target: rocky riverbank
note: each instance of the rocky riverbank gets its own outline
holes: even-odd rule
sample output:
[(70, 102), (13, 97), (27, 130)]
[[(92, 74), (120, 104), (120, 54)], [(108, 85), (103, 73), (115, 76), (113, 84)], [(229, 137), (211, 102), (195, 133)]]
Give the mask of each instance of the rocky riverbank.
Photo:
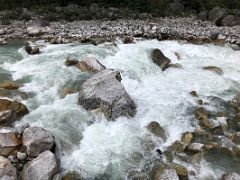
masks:
[(146, 20), (132, 20), (124, 19), (112, 21), (97, 20), (68, 22), (64, 21), (52, 22), (50, 23), (43, 20), (21, 21), (14, 21), (8, 25), (2, 25), (0, 29), (0, 37), (5, 45), (4, 39), (47, 39), (50, 41), (53, 39), (64, 38), (69, 40), (59, 42), (68, 42), (74, 40), (81, 42), (91, 42), (95, 44), (106, 41), (110, 41), (117, 36), (125, 36), (142, 37), (150, 39), (157, 38), (160, 40), (168, 39), (183, 40), (187, 40), (195, 44), (209, 43), (213, 42), (219, 44), (230, 43), (235, 50), (240, 49), (240, 34), (239, 30), (240, 26), (235, 26), (231, 27), (227, 26), (223, 27), (216, 26), (213, 22), (200, 20), (195, 17), (185, 18), (174, 18), (168, 17), (164, 18), (153, 18)]

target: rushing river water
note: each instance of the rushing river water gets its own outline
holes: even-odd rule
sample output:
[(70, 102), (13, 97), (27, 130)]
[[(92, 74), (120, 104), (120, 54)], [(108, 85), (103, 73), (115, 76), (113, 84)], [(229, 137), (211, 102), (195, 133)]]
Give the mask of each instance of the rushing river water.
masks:
[[(56, 138), (61, 159), (62, 169), (79, 171), (88, 179), (94, 178), (103, 179), (101, 175), (105, 173), (105, 179), (124, 179), (129, 169), (142, 169), (154, 155), (155, 151), (147, 152), (144, 144), (150, 140), (159, 148), (163, 150), (176, 140), (181, 138), (181, 134), (186, 131), (192, 131), (198, 126), (192, 112), (197, 105), (196, 100), (188, 93), (194, 90), (202, 97), (213, 96), (220, 97), (229, 101), (240, 88), (240, 52), (234, 51), (229, 48), (209, 45), (197, 45), (185, 44), (174, 41), (164, 41), (151, 40), (147, 41), (140, 41), (134, 44), (120, 44), (116, 47), (110, 44), (103, 44), (98, 46), (77, 44), (57, 45), (48, 45), (41, 49), (42, 53), (38, 55), (29, 56), (17, 42), (4, 47), (0, 47), (0, 81), (12, 78), (25, 84), (20, 90), (30, 93), (30, 98), (22, 102), (30, 109), (30, 114), (24, 117), (19, 123), (28, 122), (32, 125), (42, 126), (52, 132)], [(89, 77), (89, 74), (85, 73), (74, 67), (65, 67), (64, 62), (69, 53), (79, 58), (86, 56), (95, 57), (108, 68), (119, 69), (123, 78), (122, 82), (126, 89), (137, 105), (137, 115), (131, 119), (121, 117), (113, 122), (107, 121), (102, 114), (95, 112), (88, 112), (78, 105), (78, 94), (67, 95), (65, 98), (61, 98), (61, 91), (65, 85), (81, 81)], [(214, 156), (202, 161), (197, 169), (189, 164), (185, 164), (189, 169), (197, 172), (196, 179), (218, 179), (224, 171), (236, 170), (237, 163), (229, 162)], [(170, 58), (173, 63), (180, 63), (183, 67), (182, 69), (170, 68), (163, 72), (150, 59), (150, 51), (154, 48), (160, 48), (166, 56)], [(167, 140), (164, 144), (159, 140), (149, 135), (145, 127), (150, 121), (158, 121), (167, 133)], [(211, 65), (220, 67), (225, 72), (222, 76), (202, 69), (202, 67)], [(137, 153), (142, 155), (142, 160), (138, 161), (132, 156)], [(176, 60), (175, 51), (180, 54), (182, 60)], [(208, 109), (215, 108), (209, 104)]]

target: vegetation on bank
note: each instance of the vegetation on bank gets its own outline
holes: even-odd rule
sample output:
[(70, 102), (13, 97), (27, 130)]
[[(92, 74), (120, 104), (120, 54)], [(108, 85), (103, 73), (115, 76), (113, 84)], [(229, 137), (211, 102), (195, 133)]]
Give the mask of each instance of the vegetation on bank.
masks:
[(69, 4), (77, 4), (81, 6), (89, 6), (94, 3), (96, 3), (100, 6), (122, 7), (126, 7), (130, 9), (142, 11), (140, 12), (152, 12), (162, 14), (163, 11), (166, 10), (169, 4), (175, 1), (178, 1), (182, 3), (187, 8), (192, 9), (198, 11), (202, 9), (210, 9), (216, 6), (218, 6), (231, 9), (240, 8), (240, 1), (238, 0), (40, 0), (36, 1), (28, 0), (0, 0), (0, 10), (9, 9), (19, 7), (23, 7), (30, 8), (36, 6), (47, 6), (51, 5), (60, 6), (66, 6)]

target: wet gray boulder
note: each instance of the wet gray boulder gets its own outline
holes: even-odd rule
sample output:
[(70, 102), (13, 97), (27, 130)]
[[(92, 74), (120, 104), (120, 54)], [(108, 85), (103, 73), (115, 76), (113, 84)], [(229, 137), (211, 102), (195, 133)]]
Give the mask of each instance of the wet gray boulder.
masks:
[(161, 50), (157, 49), (154, 49), (151, 54), (152, 61), (162, 69), (162, 71), (166, 70), (168, 68), (171, 61), (163, 54)]
[(58, 161), (53, 153), (49, 151), (46, 151), (38, 155), (38, 157), (33, 159), (33, 160), (24, 165), (24, 167), (20, 175), (20, 178), (23, 180), (52, 180), (53, 177), (58, 173), (59, 169), (59, 163)]
[(47, 150), (51, 150), (53, 147), (55, 142), (54, 138), (49, 132), (44, 129), (40, 127), (30, 127), (26, 129), (25, 129), (22, 136), (22, 141), (23, 145), (27, 148), (27, 152), (28, 156), (32, 157), (36, 157), (39, 154)]
[(11, 164), (10, 160), (2, 156), (0, 156), (0, 179), (3, 180), (15, 180), (17, 179), (16, 168)]
[(76, 67), (80, 69), (81, 71), (86, 72), (95, 73), (103, 70), (107, 68), (99, 62), (96, 58), (91, 57), (87, 57), (83, 59), (76, 64)]
[(106, 69), (95, 74), (90, 78), (85, 81), (82, 85), (79, 94), (79, 103), (87, 110), (94, 110), (100, 108), (104, 113), (107, 119), (111, 120), (115, 120), (117, 118), (121, 116), (132, 117), (136, 114), (136, 106), (134, 102), (131, 98), (126, 91), (124, 87), (121, 83), (121, 76), (119, 71), (114, 70)]
[(240, 180), (240, 175), (236, 173), (227, 173), (223, 175), (222, 180)]
[(216, 25), (221, 25), (221, 21), (224, 17), (228, 15), (227, 11), (225, 10), (227, 9), (222, 8), (218, 6), (209, 11), (207, 18), (207, 20), (214, 22)]

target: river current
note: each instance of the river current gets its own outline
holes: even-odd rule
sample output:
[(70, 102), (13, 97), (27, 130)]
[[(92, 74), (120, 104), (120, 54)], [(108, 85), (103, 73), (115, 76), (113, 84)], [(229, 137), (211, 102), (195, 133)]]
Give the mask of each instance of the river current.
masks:
[[(207, 102), (209, 96), (218, 97), (229, 101), (240, 89), (240, 53), (229, 48), (210, 45), (195, 45), (174, 41), (140, 40), (134, 44), (123, 44), (117, 41), (117, 46), (107, 43), (96, 46), (76, 43), (57, 45), (50, 45), (42, 42), (41, 55), (28, 55), (24, 50), (21, 43), (11, 43), (7, 46), (0, 48), (0, 81), (12, 78), (24, 84), (21, 90), (29, 93), (29, 98), (23, 101), (31, 112), (16, 124), (27, 122), (32, 126), (36, 125), (43, 127), (52, 132), (56, 139), (58, 152), (63, 170), (79, 171), (87, 179), (116, 179), (126, 179), (128, 172), (132, 169), (141, 169), (145, 167), (148, 161), (155, 157), (155, 150), (149, 152), (146, 148), (146, 142), (154, 142), (154, 147), (163, 151), (176, 140), (180, 139), (183, 132), (196, 130), (198, 124), (194, 117), (193, 111), (197, 106), (196, 99), (189, 94), (194, 90)], [(96, 58), (108, 68), (120, 70), (122, 77), (122, 83), (137, 106), (137, 113), (135, 117), (130, 119), (122, 116), (113, 122), (107, 121), (100, 112), (88, 112), (78, 104), (78, 94), (70, 94), (62, 98), (61, 92), (66, 84), (79, 83), (91, 76), (74, 67), (68, 67), (64, 65), (65, 59), (70, 54), (80, 59), (87, 56)], [(236, 170), (234, 162), (229, 162), (224, 159), (213, 158), (209, 160), (202, 160), (197, 169), (190, 164), (185, 164), (190, 170), (194, 170), (197, 175), (189, 179), (219, 179), (224, 171)], [(163, 72), (158, 66), (151, 62), (150, 53), (153, 48), (159, 48), (172, 62), (182, 64), (182, 69), (170, 68)], [(166, 131), (167, 139), (164, 143), (149, 134), (145, 126), (152, 121), (157, 121)], [(219, 66), (224, 72), (223, 76), (201, 69), (205, 66)], [(142, 158), (137, 161), (133, 154), (141, 154)], [(217, 108), (209, 104), (206, 108), (211, 109)], [(179, 61), (176, 56), (176, 52), (182, 57)]]

